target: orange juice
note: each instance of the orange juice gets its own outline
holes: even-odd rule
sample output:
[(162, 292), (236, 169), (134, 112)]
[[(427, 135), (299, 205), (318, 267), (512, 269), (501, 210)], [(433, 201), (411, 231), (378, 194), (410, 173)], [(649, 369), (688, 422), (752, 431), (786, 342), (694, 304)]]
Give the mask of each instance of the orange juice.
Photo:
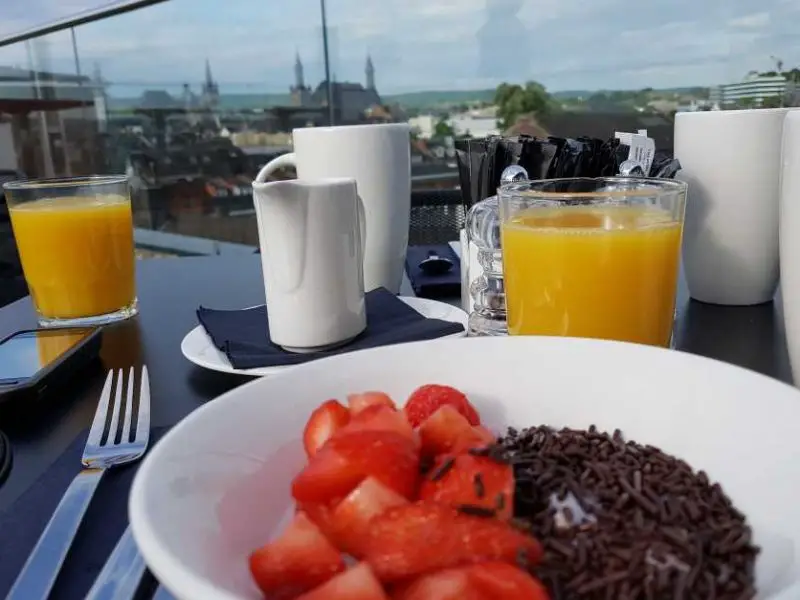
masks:
[(508, 328), (511, 335), (549, 335), (600, 338), (668, 346), (672, 333), (682, 227), (667, 211), (655, 207), (602, 205), (528, 209), (515, 215), (502, 225), (502, 245)]
[(66, 319), (96, 316), (112, 313), (131, 306), (135, 297), (134, 268), (134, 249), (131, 205), (128, 198), (120, 195), (100, 195), (102, 196), (45, 198), (10, 206), (10, 215), (24, 273), (34, 304), (41, 315), (47, 318)]

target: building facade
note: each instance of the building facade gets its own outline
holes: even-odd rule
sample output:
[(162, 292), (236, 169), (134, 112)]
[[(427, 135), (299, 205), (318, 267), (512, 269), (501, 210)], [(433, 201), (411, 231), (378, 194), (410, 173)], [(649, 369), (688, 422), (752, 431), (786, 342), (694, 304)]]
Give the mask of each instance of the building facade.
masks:
[(711, 88), (709, 96), (710, 103), (716, 108), (723, 108), (743, 104), (751, 105), (755, 107), (762, 106), (767, 100), (774, 99), (782, 100), (793, 95), (795, 91), (795, 85), (782, 75), (764, 76), (756, 74), (751, 74), (741, 82), (726, 84)]

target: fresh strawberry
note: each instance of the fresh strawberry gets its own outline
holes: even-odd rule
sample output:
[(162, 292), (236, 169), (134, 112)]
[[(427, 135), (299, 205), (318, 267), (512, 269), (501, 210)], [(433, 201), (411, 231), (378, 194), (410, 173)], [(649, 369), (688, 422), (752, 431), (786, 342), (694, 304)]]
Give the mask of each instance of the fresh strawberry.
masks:
[(332, 399), (325, 402), (313, 411), (306, 424), (303, 435), (303, 442), (307, 456), (312, 457), (334, 433), (346, 425), (350, 420), (350, 411), (336, 400)]
[(353, 432), (331, 438), (294, 480), (292, 486), (292, 495), (299, 503), (330, 503), (349, 494), (365, 478), (371, 476), (406, 498), (412, 498), (416, 494), (419, 474), (419, 454), (413, 443), (399, 434), (388, 431), (372, 431), (366, 430)]
[(469, 431), (465, 431), (459, 435), (450, 450), (451, 453), (458, 454), (472, 449), (485, 447), (494, 443), (497, 438), (490, 430), (483, 426), (473, 426)]
[(338, 431), (339, 435), (355, 431), (364, 430), (393, 431), (407, 438), (417, 444), (418, 439), (411, 426), (402, 412), (383, 404), (377, 404), (366, 408), (353, 415), (348, 425)]
[(326, 538), (337, 546), (334, 536), (335, 530), (332, 514), (336, 501), (329, 503), (322, 503), (312, 502), (296, 503), (296, 511), (304, 513), (320, 530)]
[(515, 566), (500, 562), (486, 562), (468, 566), (442, 570), (420, 577), (411, 582), (398, 587), (393, 594), (393, 600), (496, 600), (503, 599), (548, 600), (549, 596), (542, 585), (530, 575)]
[(337, 573), (346, 569), (340, 553), (325, 537), (316, 525), (310, 521), (305, 514), (299, 512), (288, 527), (278, 538), (252, 553), (249, 560), (251, 574), (259, 588), (268, 598), (276, 600), (291, 599), (321, 584)]
[(360, 545), (364, 537), (368, 534), (369, 524), (373, 518), (393, 507), (408, 504), (408, 500), (372, 477), (368, 477), (352, 492), (333, 509), (331, 516), (331, 520), (334, 525), (333, 539), (341, 550), (359, 558), (363, 555)]
[(475, 434), (466, 418), (453, 407), (449, 405), (445, 405), (438, 409), (421, 424), (418, 430), (421, 442), (421, 451), (424, 456), (434, 456), (449, 452), (456, 446), (458, 440)]
[(438, 409), (446, 404), (452, 406), (467, 419), (471, 425), (480, 425), (480, 418), (478, 413), (462, 392), (450, 386), (434, 384), (429, 384), (419, 388), (412, 393), (406, 403), (404, 409), (409, 421), (414, 427), (418, 426)]
[(381, 584), (366, 563), (361, 563), (337, 575), (310, 592), (301, 596), (296, 600), (390, 600)]
[(461, 567), (450, 569), (446, 569), (418, 577), (410, 582), (401, 584), (394, 587), (392, 596), (392, 600), (486, 600), (479, 592), (470, 586), (467, 568)]
[(366, 408), (377, 405), (387, 406), (396, 410), (396, 405), (390, 396), (382, 392), (374, 391), (369, 391), (356, 394), (349, 394), (347, 397), (348, 405), (351, 413), (356, 414), (362, 411)]
[(485, 561), (497, 561), (513, 563), (522, 555), (531, 564), (535, 564), (541, 558), (542, 550), (537, 540), (500, 520), (463, 514), (447, 506), (430, 503), (420, 502), (391, 508), (370, 520), (369, 533), (362, 542), (364, 557), (382, 581), (391, 582), (433, 571)]
[(486, 457), (474, 456), (466, 453), (458, 455), (444, 455), (439, 457), (434, 466), (422, 483), (419, 496), (420, 500), (440, 503), (455, 507), (464, 506), (477, 507), (493, 511), (498, 518), (509, 519), (513, 516), (514, 488), (514, 476), (512, 466), (503, 464)]
[(549, 600), (549, 595), (543, 585), (531, 575), (516, 566), (500, 562), (487, 562), (474, 565), (468, 568), (468, 574), (471, 585), (486, 599), (515, 598), (530, 600)]
[(300, 505), (311, 521), (317, 525), (326, 537), (344, 552), (356, 557), (360, 557), (359, 544), (366, 534), (370, 520), (391, 507), (407, 504), (407, 500), (372, 477), (368, 477), (346, 497), (340, 501), (329, 504), (307, 503)]

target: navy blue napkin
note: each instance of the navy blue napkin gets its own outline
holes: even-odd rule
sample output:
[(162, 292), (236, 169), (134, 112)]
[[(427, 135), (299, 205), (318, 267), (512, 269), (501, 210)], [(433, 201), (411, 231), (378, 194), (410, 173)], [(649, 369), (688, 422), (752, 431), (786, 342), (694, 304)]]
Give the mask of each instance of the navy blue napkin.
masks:
[[(408, 247), (406, 258), (406, 271), (413, 290), (417, 296), (429, 298), (458, 297), (461, 293), (461, 278), (460, 261), (458, 256), (449, 244), (439, 244), (435, 245), (417, 245)], [(421, 262), (429, 257), (433, 253), (440, 257), (450, 259), (453, 263), (453, 269), (441, 275), (430, 275), (424, 272), (419, 266)]]
[(225, 352), (233, 368), (240, 369), (292, 365), (347, 352), (392, 344), (433, 339), (465, 331), (463, 325), (443, 320), (426, 318), (386, 289), (378, 288), (365, 294), (367, 329), (353, 341), (344, 346), (329, 350), (306, 354), (290, 353), (271, 343), (269, 336), (266, 307), (262, 306), (241, 310), (217, 310), (200, 307), (197, 311), (198, 319), (216, 347)]
[[(128, 524), (128, 496), (133, 477), (141, 460), (130, 465), (114, 468), (104, 475), (89, 507), (48, 600), (83, 600)], [(88, 432), (83, 432), (42, 475), (37, 481), (4, 512), (0, 514), (0, 599), (6, 596), (66, 489), (80, 469), (82, 454)], [(166, 427), (151, 430), (150, 446), (158, 441), (166, 431)]]

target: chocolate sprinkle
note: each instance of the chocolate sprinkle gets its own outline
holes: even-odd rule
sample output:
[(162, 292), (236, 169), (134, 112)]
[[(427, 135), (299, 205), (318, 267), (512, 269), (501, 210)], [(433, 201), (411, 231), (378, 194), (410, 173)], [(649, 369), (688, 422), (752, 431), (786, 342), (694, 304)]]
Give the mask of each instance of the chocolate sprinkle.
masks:
[(454, 465), (455, 461), (453, 457), (448, 458), (431, 474), (430, 479), (433, 483), (434, 482), (441, 480), (450, 470)]
[(712, 483), (705, 471), (695, 473), (688, 464), (654, 447), (625, 441), (620, 429), (609, 435), (592, 426), (588, 431), (537, 427), (519, 431), (511, 430), (493, 446), (482, 450), (484, 456), (512, 465), (515, 475), (515, 504), (512, 525), (535, 535), (545, 548), (544, 560), (533, 571), (547, 587), (553, 600), (752, 600), (755, 596), (755, 563), (759, 550), (752, 543), (752, 533), (742, 513), (736, 509), (719, 484)]
[(483, 498), (485, 495), (485, 486), (482, 477), (480, 473), (475, 473), (473, 480), (473, 485), (476, 497), (479, 498)]
[(497, 516), (493, 509), (481, 506), (467, 504), (457, 505), (456, 509), (463, 514), (480, 517), (491, 518)]

